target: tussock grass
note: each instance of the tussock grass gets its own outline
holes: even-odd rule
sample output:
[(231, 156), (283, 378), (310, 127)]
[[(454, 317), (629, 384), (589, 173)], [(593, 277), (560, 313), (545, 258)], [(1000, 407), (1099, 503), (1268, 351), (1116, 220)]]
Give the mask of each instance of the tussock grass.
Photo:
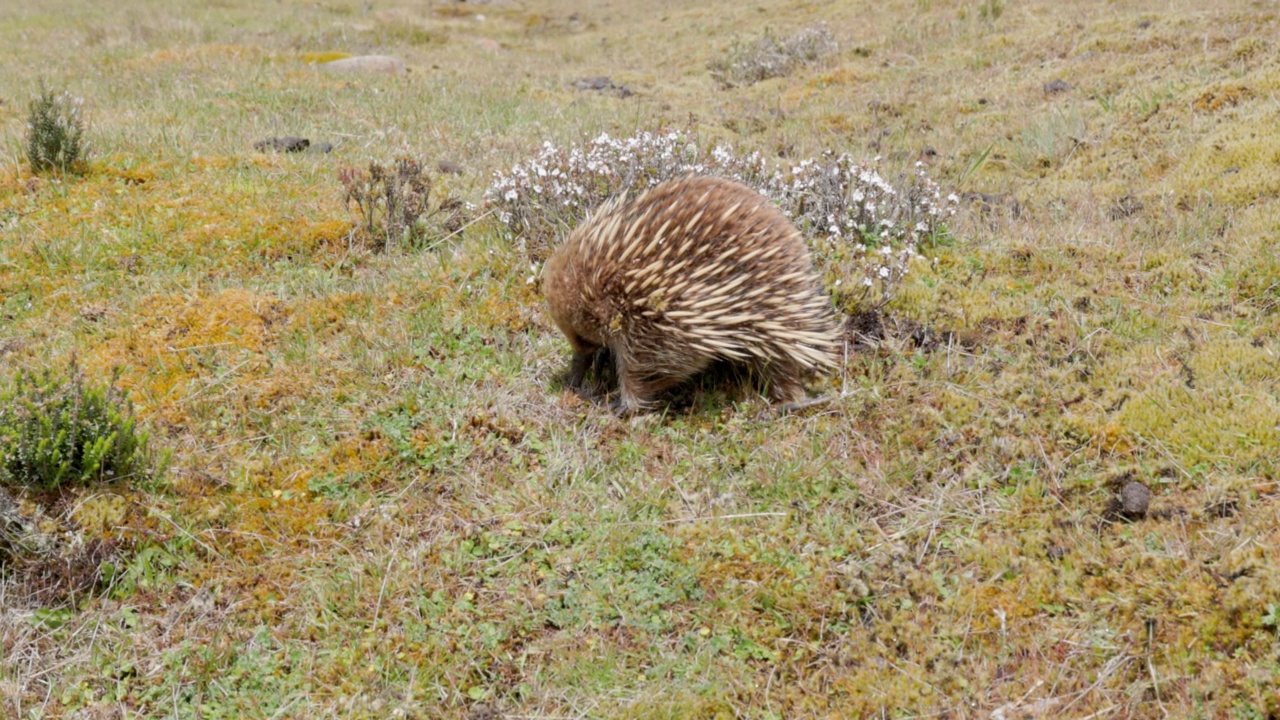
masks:
[[(119, 385), (173, 459), (160, 487), (76, 491), (40, 512), (57, 519), (68, 543), (110, 542), (122, 549), (114, 581), (59, 603), (17, 573), (0, 576), (0, 703), (14, 717), (464, 717), (481, 703), (519, 717), (1266, 717), (1280, 710), (1276, 623), (1280, 291), (1275, 258), (1280, 211), (1269, 128), (1277, 112), (1276, 14), (1253, 4), (900, 3), (610, 6), (562, 0), (520, 6), (215, 3), (196, 8), (143, 0), (107, 7), (59, 0), (0, 10), (0, 247), (0, 368), (59, 368), (73, 355), (96, 377), (120, 367)], [(495, 223), (481, 221), (433, 251), (374, 252), (348, 240), (352, 225), (336, 170), (403, 155), (462, 166), (432, 191), (478, 203), (492, 176), (542, 146), (687, 122), (692, 112), (706, 138), (788, 161), (837, 150), (903, 169), (925, 161), (930, 176), (969, 198), (922, 270), (908, 277), (885, 308), (876, 342), (857, 345), (822, 388), (834, 401), (791, 416), (709, 385), (690, 389), (685, 409), (621, 423), (561, 389), (567, 347), (544, 313), (525, 258)], [(37, 76), (84, 99), (93, 119), (94, 156), (75, 182), (30, 174), (21, 159), (22, 105)], [(857, 47), (768, 82), (721, 89), (706, 68), (734, 38), (822, 23)], [(308, 53), (395, 53), (413, 69), (407, 76), (330, 76), (307, 64)], [(252, 143), (283, 134), (336, 143), (333, 154), (261, 155)], [(1121, 486), (1135, 480), (1153, 490), (1149, 514), (1127, 521), (1110, 507)], [(628, 99), (577, 93), (569, 81), (606, 73), (637, 91)], [(17, 498), (33, 517), (47, 497)], [(1045, 94), (1056, 77), (1073, 89)]]

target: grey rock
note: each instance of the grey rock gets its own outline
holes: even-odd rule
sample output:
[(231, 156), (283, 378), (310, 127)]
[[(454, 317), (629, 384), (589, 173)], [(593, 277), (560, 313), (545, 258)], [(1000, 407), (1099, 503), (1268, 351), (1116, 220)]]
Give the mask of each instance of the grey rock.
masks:
[(309, 139), (290, 136), (284, 136), (282, 137), (270, 137), (254, 143), (254, 149), (264, 152), (268, 151), (289, 152), (300, 152), (306, 150), (310, 145)]
[(607, 76), (595, 76), (579, 79), (572, 84), (577, 90), (600, 91), (609, 91), (614, 93), (623, 98), (629, 97), (635, 93), (628, 87), (622, 84), (617, 83)]
[(391, 56), (381, 55), (367, 55), (345, 58), (318, 64), (319, 68), (327, 72), (349, 73), (354, 72), (407, 74), (408, 70), (407, 66), (399, 59)]
[(1142, 483), (1135, 481), (1130, 481), (1124, 485), (1121, 491), (1121, 508), (1124, 515), (1131, 519), (1138, 519), (1146, 516), (1151, 498), (1151, 491)]
[(1049, 95), (1067, 92), (1073, 89), (1073, 86), (1060, 78), (1057, 78), (1045, 84), (1043, 87), (1044, 92)]

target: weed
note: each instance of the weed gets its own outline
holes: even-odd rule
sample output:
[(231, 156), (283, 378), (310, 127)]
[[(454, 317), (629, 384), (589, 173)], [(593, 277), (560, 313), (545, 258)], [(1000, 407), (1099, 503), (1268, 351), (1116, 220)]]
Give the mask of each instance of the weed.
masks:
[(1003, 13), (1006, 5), (1006, 0), (980, 0), (978, 7), (978, 15), (980, 19), (986, 22), (993, 22), (999, 19)]
[(42, 87), (40, 96), (31, 101), (27, 120), (26, 147), (27, 157), (33, 171), (38, 173), (50, 171), (69, 172), (79, 169), (83, 165), (90, 146), (85, 138), (85, 125), (82, 112), (83, 100), (68, 93), (57, 94)]
[(713, 77), (724, 86), (731, 87), (737, 84), (749, 85), (771, 78), (789, 75), (801, 66), (813, 64), (839, 51), (839, 45), (824, 23), (802, 30), (791, 36), (781, 39), (771, 31), (767, 31), (760, 37), (752, 41), (734, 40), (722, 57), (710, 62), (709, 68)]
[(462, 214), (463, 204), (454, 198), (446, 198), (432, 207), (431, 200), (433, 185), (431, 177), (418, 161), (407, 157), (400, 157), (389, 167), (371, 161), (366, 171), (348, 168), (339, 171), (339, 179), (345, 190), (344, 201), (349, 207), (354, 205), (359, 222), (356, 230), (371, 248), (380, 251), (396, 246), (420, 248), (459, 230), (463, 224)]
[(112, 381), (106, 388), (91, 386), (73, 362), (64, 377), (47, 370), (41, 377), (26, 371), (19, 372), (13, 389), (0, 395), (0, 480), (52, 490), (68, 485), (82, 485), (97, 481), (154, 479), (163, 472), (165, 460), (150, 449), (149, 435), (138, 426), (131, 404)]

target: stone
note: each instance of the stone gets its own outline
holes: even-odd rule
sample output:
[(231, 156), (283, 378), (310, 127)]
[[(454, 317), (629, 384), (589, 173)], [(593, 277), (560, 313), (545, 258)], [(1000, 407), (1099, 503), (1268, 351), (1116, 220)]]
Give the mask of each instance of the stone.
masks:
[(327, 72), (347, 73), (352, 72), (381, 73), (406, 74), (408, 70), (407, 66), (399, 59), (391, 56), (381, 55), (366, 55), (340, 59), (318, 64), (317, 67)]
[(1073, 86), (1061, 78), (1057, 78), (1047, 83), (1043, 86), (1043, 89), (1046, 94), (1055, 94), (1067, 92), (1073, 89)]
[(579, 90), (602, 91), (610, 91), (623, 98), (629, 97), (635, 93), (628, 87), (622, 84), (617, 83), (607, 76), (594, 76), (577, 80), (572, 85)]
[(290, 136), (285, 136), (281, 137), (270, 137), (254, 143), (254, 148), (259, 151), (300, 152), (307, 150), (311, 143), (309, 139)]
[(1121, 488), (1121, 508), (1124, 515), (1131, 519), (1139, 519), (1145, 517), (1148, 511), (1151, 495), (1151, 491), (1142, 483), (1135, 481), (1130, 481)]

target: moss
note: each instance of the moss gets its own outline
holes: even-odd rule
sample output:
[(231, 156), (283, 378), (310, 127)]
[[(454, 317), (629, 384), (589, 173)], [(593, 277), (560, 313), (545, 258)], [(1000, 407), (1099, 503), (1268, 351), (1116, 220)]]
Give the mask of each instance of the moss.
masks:
[(299, 56), (302, 61), (308, 64), (321, 64), (351, 57), (350, 53), (334, 51), (320, 51), (316, 52), (310, 52), (304, 53)]

